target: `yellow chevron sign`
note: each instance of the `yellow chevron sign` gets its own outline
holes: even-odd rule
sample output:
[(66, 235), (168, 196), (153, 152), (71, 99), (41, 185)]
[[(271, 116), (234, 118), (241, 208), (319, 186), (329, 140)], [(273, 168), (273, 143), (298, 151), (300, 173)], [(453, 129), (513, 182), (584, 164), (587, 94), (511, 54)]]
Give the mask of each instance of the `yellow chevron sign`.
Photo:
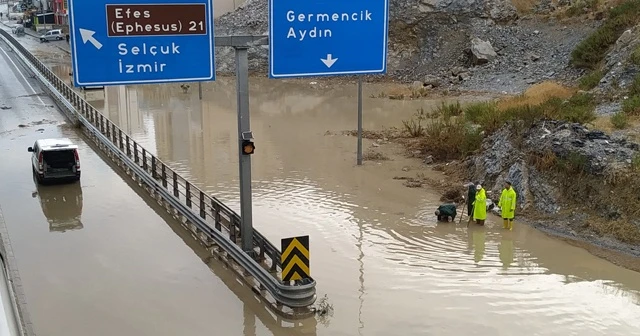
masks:
[(301, 236), (299, 237), (286, 238), (281, 240), (281, 250), (282, 278), (283, 281), (299, 280), (306, 278), (310, 278), (309, 253), (309, 236)]

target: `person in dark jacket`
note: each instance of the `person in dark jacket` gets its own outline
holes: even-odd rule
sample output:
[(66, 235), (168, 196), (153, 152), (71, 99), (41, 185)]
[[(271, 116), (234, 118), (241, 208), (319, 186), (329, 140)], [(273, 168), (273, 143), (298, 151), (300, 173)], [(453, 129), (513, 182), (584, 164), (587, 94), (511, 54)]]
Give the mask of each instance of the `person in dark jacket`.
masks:
[(454, 221), (457, 214), (457, 212), (456, 205), (452, 203), (447, 203), (439, 206), (437, 210), (436, 209), (435, 214), (437, 217), (438, 221), (445, 222), (449, 222), (449, 218), (451, 218), (452, 223)]
[(467, 213), (469, 217), (469, 221), (470, 223), (473, 219), (474, 204), (476, 193), (476, 185), (480, 183), (473, 183), (475, 184), (470, 184), (468, 187), (467, 208), (468, 212)]

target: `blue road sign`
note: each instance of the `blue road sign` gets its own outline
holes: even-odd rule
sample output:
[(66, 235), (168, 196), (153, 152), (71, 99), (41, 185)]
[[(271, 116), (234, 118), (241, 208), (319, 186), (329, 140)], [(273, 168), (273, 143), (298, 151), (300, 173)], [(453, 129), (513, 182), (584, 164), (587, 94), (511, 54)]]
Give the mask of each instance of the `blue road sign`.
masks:
[(337, 75), (345, 75), (386, 73), (388, 22), (388, 0), (360, 0), (338, 1), (314, 0), (269, 0), (270, 34), (270, 66), (269, 77), (274, 78)]
[(72, 61), (74, 84), (78, 86), (96, 86), (215, 80), (213, 6), (212, 0), (68, 0)]

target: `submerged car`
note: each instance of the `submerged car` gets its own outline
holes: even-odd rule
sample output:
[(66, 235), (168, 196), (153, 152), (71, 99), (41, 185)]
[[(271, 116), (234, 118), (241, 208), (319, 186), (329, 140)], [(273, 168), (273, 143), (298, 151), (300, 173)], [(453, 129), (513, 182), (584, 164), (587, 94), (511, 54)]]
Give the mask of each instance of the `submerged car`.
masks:
[(42, 184), (52, 181), (78, 181), (81, 175), (79, 155), (78, 152), (78, 146), (73, 144), (69, 138), (61, 138), (59, 139), (40, 139), (35, 142), (33, 147), (29, 147), (28, 151), (32, 153), (32, 169), (38, 183)]

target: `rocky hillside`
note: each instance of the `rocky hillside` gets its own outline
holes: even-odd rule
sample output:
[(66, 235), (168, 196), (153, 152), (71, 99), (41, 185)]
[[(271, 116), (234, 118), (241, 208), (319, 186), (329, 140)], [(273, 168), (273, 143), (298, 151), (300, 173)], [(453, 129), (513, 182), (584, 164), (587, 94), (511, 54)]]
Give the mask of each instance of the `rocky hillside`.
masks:
[[(388, 78), (409, 82), (420, 81), (437, 86), (457, 87), (464, 90), (492, 91), (513, 93), (522, 91), (529, 85), (546, 79), (575, 80), (583, 73), (568, 66), (569, 56), (576, 45), (598, 26), (598, 21), (560, 22), (555, 19), (546, 19), (541, 16), (554, 9), (550, 1), (531, 2), (530, 9), (533, 13), (526, 16), (519, 15), (511, 0), (390, 0), (390, 13)], [(246, 34), (268, 35), (268, 0), (248, 0), (241, 8), (216, 19), (216, 35)], [(250, 67), (258, 73), (266, 74), (268, 47), (257, 47), (250, 50)], [(233, 50), (217, 47), (218, 72), (234, 71)]]
[(640, 240), (640, 223), (637, 219), (640, 209), (639, 199), (640, 191), (640, 146), (621, 137), (611, 137), (600, 131), (588, 129), (580, 124), (548, 120), (539, 122), (522, 134), (515, 134), (513, 125), (505, 126), (484, 140), (482, 147), (477, 154), (465, 160), (453, 169), (464, 171), (468, 179), (482, 183), (489, 192), (490, 197), (496, 201), (506, 180), (511, 181), (518, 194), (519, 214), (526, 214), (526, 220), (553, 233), (585, 240), (604, 247), (624, 251), (640, 257), (640, 249), (636, 248)]

